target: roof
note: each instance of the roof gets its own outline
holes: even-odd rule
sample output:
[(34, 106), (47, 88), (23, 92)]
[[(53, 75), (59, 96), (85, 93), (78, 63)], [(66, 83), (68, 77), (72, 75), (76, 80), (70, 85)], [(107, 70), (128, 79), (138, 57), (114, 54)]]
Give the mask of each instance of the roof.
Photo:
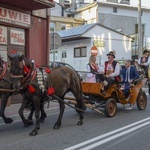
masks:
[(88, 24), (76, 27), (66, 30), (62, 30), (58, 32), (57, 32), (60, 36), (62, 39), (72, 37), (77, 37), (78, 35), (78, 37), (82, 35), (88, 31), (96, 25), (96, 23), (92, 24)]
[(58, 32), (57, 32), (60, 36), (62, 39), (63, 41), (63, 39), (67, 39), (71, 38), (80, 37), (95, 26), (98, 25), (102, 27), (117, 33), (128, 37), (129, 38), (133, 38), (129, 36), (119, 32), (107, 27), (102, 25), (98, 23), (93, 23), (91, 24), (87, 24), (76, 27), (66, 30), (62, 30)]

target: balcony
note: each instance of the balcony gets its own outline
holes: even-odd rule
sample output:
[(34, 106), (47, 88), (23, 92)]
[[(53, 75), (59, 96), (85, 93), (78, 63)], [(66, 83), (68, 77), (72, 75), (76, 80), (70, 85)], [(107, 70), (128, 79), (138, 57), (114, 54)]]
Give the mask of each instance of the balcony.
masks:
[(2, 4), (5, 5), (10, 5), (21, 8), (27, 10), (36, 10), (41, 9), (54, 7), (55, 5), (53, 0), (15, 0), (17, 1), (13, 0), (0, 0), (1, 6)]

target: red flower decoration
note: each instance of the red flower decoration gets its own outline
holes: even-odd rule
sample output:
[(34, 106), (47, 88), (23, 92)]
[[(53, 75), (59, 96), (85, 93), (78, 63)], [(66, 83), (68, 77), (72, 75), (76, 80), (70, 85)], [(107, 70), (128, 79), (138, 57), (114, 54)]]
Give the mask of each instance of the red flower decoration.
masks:
[(39, 66), (39, 64), (36, 64), (37, 69)]
[(45, 69), (46, 73), (50, 73), (52, 71), (48, 68)]
[(54, 94), (55, 93), (55, 89), (53, 87), (49, 87), (47, 91), (47, 94), (50, 95)]
[(29, 83), (28, 89), (30, 93), (34, 93), (35, 91), (34, 87), (30, 84)]

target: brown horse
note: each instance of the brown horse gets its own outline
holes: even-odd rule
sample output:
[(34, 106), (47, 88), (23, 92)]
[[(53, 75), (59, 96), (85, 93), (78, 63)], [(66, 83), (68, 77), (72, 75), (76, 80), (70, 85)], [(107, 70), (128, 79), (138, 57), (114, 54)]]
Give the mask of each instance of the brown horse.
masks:
[[(5, 62), (3, 61), (1, 57), (0, 58), (0, 87), (1, 89), (5, 89), (6, 91), (13, 88), (12, 85), (13, 85), (11, 81), (10, 76), (9, 68)], [(5, 123), (10, 123), (14, 121), (10, 118), (5, 116), (5, 110), (8, 100), (9, 96), (10, 96), (13, 94), (9, 92), (0, 92), (1, 106), (0, 111), (0, 115), (3, 119)]]
[[(14, 89), (13, 91), (13, 82), (11, 81), (10, 70), (10, 69), (6, 63), (6, 62), (3, 61), (1, 57), (0, 58), (0, 96), (1, 102), (0, 115), (3, 119), (6, 124), (14, 122), (13, 121), (13, 119), (5, 116), (5, 110), (8, 100), (9, 97), (13, 94), (13, 95), (18, 94), (20, 93), (17, 92), (16, 94)], [(28, 126), (33, 124), (32, 122), (32, 118), (34, 111), (34, 106), (32, 102), (33, 101), (27, 100), (24, 101), (28, 102), (23, 106), (27, 109), (30, 109), (30, 113), (28, 117), (28, 120), (24, 122), (24, 126)], [(43, 122), (46, 116), (46, 114), (42, 108), (43, 108), (41, 103), (41, 114), (40, 121)], [(24, 99), (26, 98), (31, 99), (28, 97), (23, 97)]]
[[(50, 73), (44, 71), (46, 70), (38, 67), (35, 67), (34, 63), (33, 63), (23, 56), (18, 56), (13, 57), (8, 56), (11, 62), (11, 76), (13, 80), (13, 85), (14, 89), (20, 91), (23, 96), (28, 98), (34, 102), (36, 123), (35, 127), (31, 133), (28, 135), (32, 135), (32, 136), (37, 134), (39, 129), (40, 129), (39, 118), (40, 107), (40, 103), (46, 100), (47, 101), (51, 96), (51, 99), (58, 97), (58, 101), (60, 106), (60, 112), (57, 121), (54, 126), (54, 129), (58, 129), (61, 125), (63, 115), (65, 107), (64, 101), (64, 97), (67, 92), (70, 91), (72, 92), (76, 99), (77, 103), (76, 107), (80, 109), (84, 108), (82, 97), (82, 89), (80, 79), (77, 73), (72, 69), (68, 67), (64, 66), (51, 71)], [(83, 121), (83, 113), (81, 110), (79, 113), (79, 118), (78, 125), (82, 125)], [(24, 121), (25, 121), (22, 110), (24, 109), (24, 104), (25, 106), (26, 101), (24, 101), (20, 110), (20, 115), (24, 123)]]

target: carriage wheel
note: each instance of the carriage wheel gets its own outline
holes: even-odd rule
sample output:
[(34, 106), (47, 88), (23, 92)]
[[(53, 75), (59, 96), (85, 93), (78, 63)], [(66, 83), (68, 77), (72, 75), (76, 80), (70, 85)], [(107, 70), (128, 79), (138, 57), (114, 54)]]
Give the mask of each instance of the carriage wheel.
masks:
[(116, 114), (117, 108), (116, 100), (114, 98), (110, 98), (106, 101), (105, 106), (105, 115), (108, 117), (112, 117)]
[(140, 110), (144, 110), (146, 108), (147, 104), (147, 97), (144, 91), (140, 91), (142, 92), (139, 92), (137, 99), (137, 108)]

